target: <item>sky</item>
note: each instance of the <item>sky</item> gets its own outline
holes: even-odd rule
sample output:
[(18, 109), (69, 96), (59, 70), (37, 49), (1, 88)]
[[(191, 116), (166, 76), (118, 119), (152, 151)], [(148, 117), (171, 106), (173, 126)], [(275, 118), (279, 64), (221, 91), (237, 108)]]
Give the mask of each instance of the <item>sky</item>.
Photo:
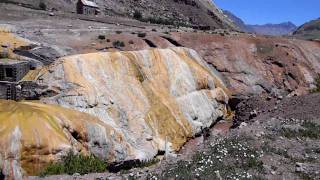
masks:
[(234, 14), (239, 17), (247, 24), (255, 24), (278, 23), (286, 22), (290, 21), (299, 26), (306, 22), (320, 17), (320, 0), (213, 0), (214, 2), (219, 8), (230, 11)]

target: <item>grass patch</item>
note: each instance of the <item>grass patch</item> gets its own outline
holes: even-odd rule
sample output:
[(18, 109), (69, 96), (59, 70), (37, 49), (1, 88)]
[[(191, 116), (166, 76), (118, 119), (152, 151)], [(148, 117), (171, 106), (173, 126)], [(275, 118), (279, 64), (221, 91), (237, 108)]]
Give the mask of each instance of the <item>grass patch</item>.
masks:
[(39, 175), (42, 176), (52, 175), (63, 174), (67, 174), (71, 175), (75, 173), (78, 173), (82, 175), (84, 174), (91, 173), (98, 173), (105, 172), (107, 169), (107, 164), (103, 161), (92, 155), (88, 156), (80, 155), (82, 154), (76, 155), (71, 152), (70, 152), (66, 155), (68, 156), (63, 157), (61, 162), (57, 162), (49, 164)]
[(248, 142), (250, 141), (248, 137), (232, 137), (215, 144), (211, 144), (209, 148), (202, 152), (197, 152), (193, 157), (191, 161), (179, 161), (175, 164), (170, 166), (164, 171), (160, 174), (150, 174), (150, 178), (154, 177), (160, 177), (160, 179), (219, 179), (220, 176), (223, 179), (249, 179), (253, 178), (258, 179), (263, 179), (263, 176), (259, 175), (264, 172), (263, 163), (260, 159), (261, 154), (259, 150), (252, 146)]
[(100, 40), (104, 40), (106, 38), (105, 35), (99, 35), (98, 38)]
[(313, 93), (317, 93), (320, 92), (320, 75), (319, 73), (315, 79), (315, 85), (316, 87), (310, 90), (312, 91), (309, 92)]
[(0, 52), (0, 59), (5, 58), (9, 58), (9, 53), (5, 50), (1, 51)]
[(114, 47), (117, 48), (125, 47), (125, 43), (122, 41), (116, 40), (118, 41), (114, 41), (113, 44)]
[(282, 128), (280, 132), (282, 136), (286, 137), (287, 138), (294, 138), (299, 137), (304, 138), (319, 139), (320, 137), (320, 125), (317, 124), (312, 122), (305, 122), (302, 124), (302, 128), (298, 129)]
[(146, 37), (146, 33), (139, 32), (137, 36), (141, 38), (142, 38)]
[(42, 10), (46, 10), (47, 8), (46, 4), (42, 1), (44, 0), (41, 0), (39, 3), (39, 8)]
[(274, 46), (270, 44), (257, 43), (256, 45), (258, 53), (261, 54), (267, 54), (272, 53), (272, 52), (274, 48)]

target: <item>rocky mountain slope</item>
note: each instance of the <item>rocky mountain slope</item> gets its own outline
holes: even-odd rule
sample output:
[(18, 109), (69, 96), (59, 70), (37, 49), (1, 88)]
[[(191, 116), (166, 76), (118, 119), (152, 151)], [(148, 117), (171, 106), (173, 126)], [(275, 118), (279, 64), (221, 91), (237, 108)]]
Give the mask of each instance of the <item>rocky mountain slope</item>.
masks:
[(240, 30), (244, 32), (253, 32), (255, 31), (240, 18), (235, 15), (231, 12), (227, 10), (225, 10), (223, 11), (226, 16), (232, 20), (237, 27), (239, 27)]
[[(100, 16), (108, 15), (113, 16), (123, 16), (133, 18), (137, 18), (142, 21), (149, 21), (155, 23), (188, 26), (216, 29), (214, 28), (238, 29), (223, 13), (211, 0), (160, 0), (121, 0), (123, 1), (115, 0), (96, 0), (101, 12)], [(67, 0), (69, 1), (61, 0), (56, 1), (48, 0), (41, 0), (45, 5), (46, 3), (47, 10), (70, 12), (76, 13), (76, 5), (77, 0)], [(40, 0), (35, 1), (33, 0), (5, 0), (6, 3), (13, 3), (28, 7), (39, 9)], [(135, 12), (139, 14), (139, 18), (134, 16)]]
[[(47, 86), (46, 92), (52, 92), (47, 97), (43, 97), (41, 101), (47, 104), (55, 104), (62, 107), (27, 102), (19, 103), (1, 100), (0, 122), (2, 126), (9, 127), (0, 130), (1, 137), (0, 142), (6, 148), (1, 150), (1, 167), (5, 167), (4, 173), (15, 178), (21, 177), (21, 168), (30, 175), (35, 173), (46, 163), (53, 160), (57, 160), (71, 150), (77, 152), (89, 152), (108, 162), (117, 162), (136, 159), (144, 160), (153, 159), (160, 151), (176, 152), (190, 138), (202, 132), (202, 129), (209, 127), (219, 119), (227, 115), (227, 107), (228, 99), (227, 90), (219, 77), (215, 75), (195, 51), (184, 48), (170, 48), (127, 52), (99, 53), (70, 56), (62, 58), (50, 67), (47, 71), (43, 71), (38, 77), (42, 79), (42, 85)], [(165, 150), (166, 139), (169, 145)], [(78, 110), (85, 113), (77, 113)]]
[(242, 36), (218, 36), (203, 34), (181, 33), (176, 33), (173, 36), (181, 45), (195, 49), (204, 59), (208, 63), (220, 72), (229, 84), (230, 90), (237, 94), (250, 95), (248, 94), (272, 93), (283, 92), (295, 94), (307, 93), (309, 88), (314, 86), (314, 79), (320, 71), (320, 43), (314, 42), (282, 38), (252, 37), (246, 35)]
[(275, 36), (288, 35), (295, 31), (297, 27), (296, 25), (291, 22), (286, 22), (278, 24), (273, 24), (255, 25), (248, 25), (250, 29), (252, 29), (255, 33), (263, 35), (271, 35)]
[[(167, 149), (171, 153), (176, 152), (190, 139), (205, 132), (218, 121), (223, 122), (224, 117), (232, 114), (241, 98), (253, 96), (281, 99), (286, 96), (304, 95), (315, 86), (315, 79), (320, 71), (320, 44), (316, 42), (286, 38), (263, 36), (241, 33), (223, 29), (204, 31), (182, 27), (160, 26), (126, 18), (113, 16), (103, 17), (89, 17), (57, 11), (53, 15), (46, 11), (41, 11), (12, 4), (1, 4), (0, 9), (0, 43), (10, 44), (9, 52), (12, 58), (38, 62), (38, 68), (29, 72), (22, 80), (35, 82), (35, 88), (30, 89), (20, 86), (15, 87), (26, 91), (28, 100), (20, 102), (0, 101), (0, 128), (0, 141), (2, 145), (0, 163), (2, 170), (1, 178), (3, 174), (18, 178), (24, 175), (21, 168), (28, 174), (34, 174), (51, 161), (57, 161), (70, 150), (85, 154), (90, 153), (107, 162), (118, 162), (126, 164), (133, 159), (150, 159)], [(218, 158), (212, 160), (222, 171), (231, 166), (222, 164)], [(197, 160), (188, 173), (192, 173), (192, 177), (198, 174), (192, 170), (202, 167)], [(221, 137), (219, 134), (208, 141), (207, 146)], [(287, 166), (283, 166), (278, 172), (287, 172)], [(233, 165), (242, 166), (232, 157)], [(257, 130), (251, 126), (247, 130), (254, 136), (252, 129)], [(304, 111), (314, 113), (312, 106)], [(40, 59), (36, 59), (28, 53), (36, 54)], [(284, 173), (284, 177), (291, 179), (297, 176), (288, 176)], [(250, 112), (255, 110), (250, 109), (249, 113), (258, 114), (262, 112)], [(282, 111), (278, 111), (272, 115), (278, 116)], [(211, 176), (214, 171), (205, 171)], [(279, 108), (271, 107), (265, 111)], [(225, 126), (225, 132), (231, 126)], [(195, 147), (204, 147), (194, 143)], [(49, 136), (54, 141), (47, 141)], [(1, 50), (8, 46), (0, 46)], [(298, 99), (294, 104), (300, 104)], [(178, 154), (174, 159), (179, 160)], [(204, 4), (209, 1), (200, 1)]]
[(304, 24), (297, 29), (293, 34), (294, 36), (303, 38), (304, 39), (312, 40), (316, 39), (320, 39), (320, 17), (319, 19), (313, 20)]
[(249, 32), (258, 34), (263, 35), (270, 35), (275, 36), (288, 35), (295, 31), (297, 27), (298, 26), (294, 25), (292, 22), (286, 22), (277, 24), (273, 24), (255, 25), (251, 25), (247, 24), (241, 19), (229, 11), (224, 11), (224, 15), (225, 13), (241, 30), (245, 32)]

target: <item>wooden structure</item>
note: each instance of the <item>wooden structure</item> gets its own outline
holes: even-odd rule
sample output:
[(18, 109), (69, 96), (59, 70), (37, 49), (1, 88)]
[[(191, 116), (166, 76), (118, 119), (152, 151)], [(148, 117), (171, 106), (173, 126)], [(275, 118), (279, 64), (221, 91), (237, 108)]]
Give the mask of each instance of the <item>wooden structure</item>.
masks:
[(92, 15), (96, 15), (98, 12), (98, 5), (92, 0), (78, 0), (77, 5), (77, 14)]

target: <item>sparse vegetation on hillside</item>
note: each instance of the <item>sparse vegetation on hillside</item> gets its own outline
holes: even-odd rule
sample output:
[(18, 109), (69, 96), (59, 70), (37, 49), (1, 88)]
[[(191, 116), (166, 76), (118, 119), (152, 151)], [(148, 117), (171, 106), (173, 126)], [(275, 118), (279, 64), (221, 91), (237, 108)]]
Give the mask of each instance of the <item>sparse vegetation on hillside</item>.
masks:
[(153, 24), (171, 25), (175, 26), (189, 27), (191, 26), (186, 23), (181, 21), (178, 21), (174, 19), (158, 17), (154, 16), (144, 17), (143, 16), (141, 12), (137, 10), (135, 10), (133, 14), (133, 18), (140, 21), (145, 22), (149, 22)]
[(1, 52), (0, 50), (0, 59), (3, 58), (9, 58), (9, 54), (6, 50), (2, 50)]
[(42, 10), (46, 10), (47, 8), (46, 4), (41, 0), (39, 4), (39, 8)]
[(320, 92), (320, 75), (319, 73), (315, 79), (315, 86), (317, 86), (310, 91), (313, 93)]
[(61, 162), (52, 163), (45, 168), (40, 174), (40, 176), (54, 175), (59, 174), (70, 174), (78, 173), (82, 175), (84, 174), (91, 173), (96, 173), (103, 172), (107, 170), (107, 164), (98, 158), (92, 155), (88, 156), (80, 155), (82, 154), (76, 155), (70, 151), (67, 156), (63, 157)]
[(288, 138), (295, 138), (299, 137), (300, 138), (304, 138), (319, 139), (320, 137), (320, 125), (317, 124), (312, 122), (304, 122), (303, 124), (302, 122), (301, 128), (297, 129), (283, 128), (281, 132), (282, 135)]
[(133, 17), (138, 20), (141, 20), (142, 18), (142, 13), (141, 12), (136, 10), (137, 11), (134, 11)]
[(139, 32), (137, 36), (141, 38), (142, 38), (146, 37), (146, 33)]
[(122, 41), (116, 40), (118, 41), (114, 41), (113, 44), (114, 47), (117, 48), (125, 47), (125, 43)]
[(208, 149), (204, 151), (197, 152), (193, 157), (191, 161), (186, 161), (182, 160), (173, 165), (168, 167), (165, 171), (160, 174), (151, 174), (149, 175), (151, 179), (156, 177), (162, 179), (249, 179), (253, 178), (258, 179), (262, 179), (262, 177), (258, 175), (264, 171), (262, 162), (260, 158), (262, 154), (261, 150), (257, 149), (248, 143), (248, 142), (252, 141), (246, 137), (234, 137), (215, 143), (211, 143)]
[(105, 35), (100, 35), (99, 34), (98, 39), (103, 40), (106, 38)]

